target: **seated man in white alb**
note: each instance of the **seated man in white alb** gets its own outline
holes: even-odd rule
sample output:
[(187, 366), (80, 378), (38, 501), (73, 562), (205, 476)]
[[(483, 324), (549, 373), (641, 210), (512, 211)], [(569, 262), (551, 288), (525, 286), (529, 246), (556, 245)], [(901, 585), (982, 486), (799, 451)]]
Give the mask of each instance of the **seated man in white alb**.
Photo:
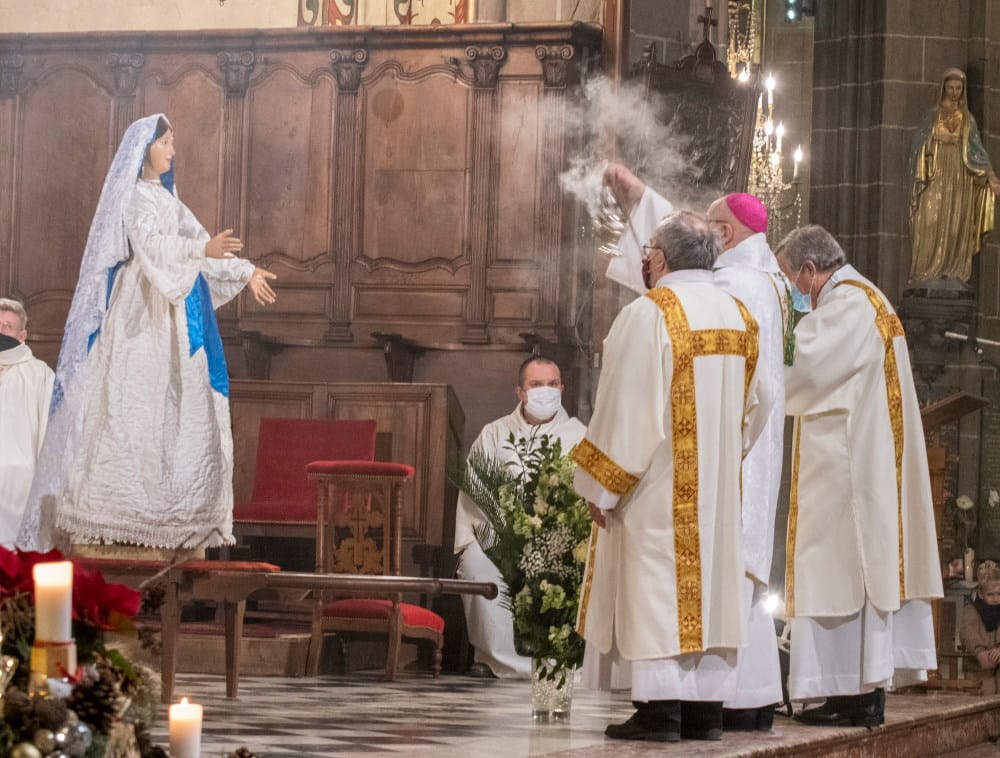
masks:
[[(507, 447), (509, 436), (539, 439), (543, 435), (559, 439), (565, 454), (583, 438), (586, 428), (578, 419), (569, 416), (562, 406), (561, 396), (563, 387), (559, 367), (548, 358), (532, 357), (525, 361), (519, 369), (519, 380), (515, 392), (519, 402), (512, 413), (486, 425), (472, 446), (505, 462), (515, 460), (515, 453)], [(527, 677), (530, 673), (530, 658), (519, 656), (514, 648), (512, 615), (499, 598), (493, 600), (471, 595), (462, 595), (469, 639), (475, 650), (475, 661), (469, 673), (480, 676)], [(485, 521), (479, 507), (464, 493), (460, 493), (456, 513), (455, 553), (459, 555), (457, 572), (460, 579), (491, 582), (502, 586), (502, 579), (498, 570), (481, 549), (475, 537), (474, 526)]]

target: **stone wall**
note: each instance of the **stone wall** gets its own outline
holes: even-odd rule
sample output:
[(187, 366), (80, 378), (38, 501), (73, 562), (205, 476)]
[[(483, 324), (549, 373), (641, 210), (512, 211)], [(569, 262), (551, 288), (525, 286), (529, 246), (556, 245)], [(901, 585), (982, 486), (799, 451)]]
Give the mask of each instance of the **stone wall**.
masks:
[[(989, 41), (1000, 39), (1000, 8), (989, 0), (841, 0), (836, 3), (817, 3), (813, 114), (812, 219), (830, 229), (842, 243), (851, 261), (899, 304), (907, 283), (910, 265), (909, 214), (909, 161), (914, 137), (921, 119), (936, 102), (944, 69), (959, 66), (968, 74), (970, 107), (996, 165), (1000, 151), (1000, 43)], [(907, 322), (908, 297), (902, 311), (915, 361), (917, 389), (923, 403), (962, 390), (991, 397), (995, 372), (982, 367), (974, 351), (943, 339), (951, 318), (944, 308), (939, 313), (926, 309)], [(973, 413), (941, 432), (941, 442), (948, 447), (947, 488), (951, 496), (966, 494), (982, 504), (988, 489), (1000, 487), (1000, 469), (980, 456), (985, 444), (980, 413)], [(965, 317), (962, 327), (996, 339), (1000, 334), (1000, 270), (994, 233), (974, 265), (971, 286), (977, 294), (976, 317)]]

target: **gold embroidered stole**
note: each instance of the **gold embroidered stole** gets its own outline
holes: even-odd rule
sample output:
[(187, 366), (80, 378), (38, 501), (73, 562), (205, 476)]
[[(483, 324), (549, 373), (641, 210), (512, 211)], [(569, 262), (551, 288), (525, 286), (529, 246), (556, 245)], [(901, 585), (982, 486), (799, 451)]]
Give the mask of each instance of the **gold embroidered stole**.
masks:
[(794, 422), (793, 433), (794, 437), (792, 459), (792, 467), (789, 498), (789, 513), (788, 528), (786, 538), (786, 567), (785, 590), (786, 617), (791, 619), (794, 615), (794, 562), (797, 528), (799, 467), (800, 461), (800, 434), (801, 419), (797, 417)]
[[(899, 590), (901, 601), (905, 599), (904, 541), (901, 492), (904, 439), (901, 387), (893, 340), (904, 335), (903, 328), (896, 314), (890, 311), (876, 290), (867, 284), (856, 280), (843, 280), (834, 286), (845, 284), (859, 288), (864, 292), (875, 311), (875, 323), (883, 342), (884, 350), (883, 368), (894, 447), (897, 493)], [(801, 427), (801, 419), (796, 419), (789, 504), (789, 524), (786, 545), (786, 613), (788, 617), (794, 616), (794, 564), (798, 506), (799, 453)]]
[[(747, 399), (758, 358), (758, 325), (741, 301), (734, 298), (745, 325), (745, 330), (718, 329), (692, 330), (683, 307), (672, 289), (664, 287), (652, 290), (646, 294), (663, 312), (672, 350), (673, 368), (670, 392), (674, 472), (672, 500), (680, 653), (703, 651), (702, 584), (698, 514), (698, 452), (694, 363), (694, 358), (715, 355), (737, 355), (745, 358), (744, 403)], [(608, 490), (616, 494), (627, 494), (639, 479), (624, 470), (585, 438), (574, 453), (574, 460)], [(592, 530), (577, 629), (583, 632), (592, 581), (598, 531), (596, 524)]]

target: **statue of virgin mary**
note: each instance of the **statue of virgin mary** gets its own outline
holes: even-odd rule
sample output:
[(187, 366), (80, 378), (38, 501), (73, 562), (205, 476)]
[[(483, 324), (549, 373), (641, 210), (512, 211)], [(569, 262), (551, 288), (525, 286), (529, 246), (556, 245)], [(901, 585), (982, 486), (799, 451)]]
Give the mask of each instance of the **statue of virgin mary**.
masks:
[(268, 280), (275, 276), (234, 255), (243, 245), (227, 231), (212, 237), (178, 198), (174, 184), (173, 128), (163, 115), (139, 119), (127, 129), (107, 175), (89, 233), (59, 356), (49, 420), (17, 545), (26, 549), (46, 549), (54, 545), (127, 545), (174, 549), (219, 545), (232, 542), (232, 442), (228, 398), (228, 375), (214, 310), (248, 286), (261, 304), (275, 302)]
[(981, 249), (985, 235), (994, 228), (995, 193), (1000, 193), (1000, 181), (992, 169), (975, 121), (968, 108), (966, 75), (953, 67), (944, 73), (936, 106), (929, 111), (918, 131), (911, 157), (910, 170), (912, 183), (910, 216), (912, 245), (911, 282), (922, 282), (939, 279), (953, 279), (967, 283), (971, 275), (972, 258)]

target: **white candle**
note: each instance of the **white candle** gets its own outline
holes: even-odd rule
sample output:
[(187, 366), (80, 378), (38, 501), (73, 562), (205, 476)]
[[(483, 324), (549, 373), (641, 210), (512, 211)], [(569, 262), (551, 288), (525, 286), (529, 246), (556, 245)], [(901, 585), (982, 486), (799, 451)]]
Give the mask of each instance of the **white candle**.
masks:
[(801, 145), (798, 145), (793, 155), (794, 159), (793, 172), (793, 179), (798, 178), (799, 169), (799, 165), (803, 157)]
[(773, 93), (776, 83), (773, 74), (769, 74), (766, 81), (767, 97), (767, 106), (769, 116), (772, 109), (772, 103)]
[(782, 140), (785, 130), (783, 122), (779, 122), (777, 126), (775, 131), (776, 137), (776, 152), (780, 154), (782, 151)]
[(37, 642), (59, 643), (72, 642), (71, 624), (72, 620), (72, 590), (73, 566), (70, 561), (35, 564), (33, 568), (35, 603), (35, 638)]
[(169, 755), (173, 758), (199, 758), (200, 754), (203, 707), (198, 704), (190, 704), (186, 698), (182, 698), (182, 702), (169, 706)]

